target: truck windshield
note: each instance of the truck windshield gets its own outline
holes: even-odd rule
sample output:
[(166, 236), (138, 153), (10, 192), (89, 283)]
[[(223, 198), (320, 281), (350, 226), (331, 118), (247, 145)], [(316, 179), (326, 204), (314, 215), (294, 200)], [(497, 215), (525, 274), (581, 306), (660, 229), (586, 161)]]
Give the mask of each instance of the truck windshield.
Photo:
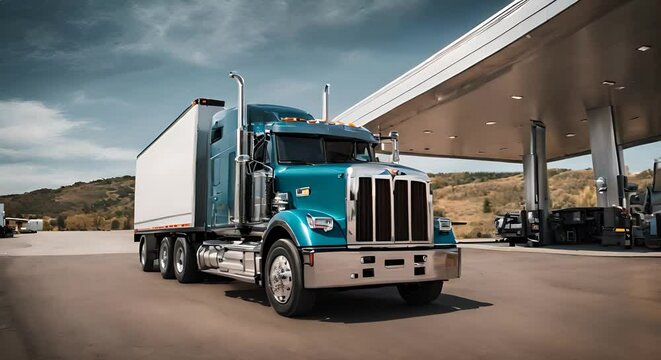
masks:
[(280, 135), (277, 139), (277, 149), (279, 162), (283, 164), (310, 164), (333, 163), (364, 162), (368, 162), (373, 161), (372, 149), (369, 143), (357, 140), (319, 137), (308, 137)]

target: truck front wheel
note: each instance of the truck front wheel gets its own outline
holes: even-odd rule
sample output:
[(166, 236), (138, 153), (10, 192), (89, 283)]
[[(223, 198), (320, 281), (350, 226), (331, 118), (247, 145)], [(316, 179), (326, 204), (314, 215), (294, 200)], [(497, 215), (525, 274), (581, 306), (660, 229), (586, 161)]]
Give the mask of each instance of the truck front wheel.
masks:
[(146, 236), (142, 235), (140, 239), (139, 246), (139, 257), (141, 268), (144, 272), (150, 272), (154, 271), (154, 264), (155, 256), (153, 252), (148, 249)]
[(312, 290), (304, 289), (302, 273), (302, 263), (297, 250), (290, 240), (281, 239), (275, 242), (268, 253), (264, 269), (265, 285), (267, 296), (271, 305), (278, 314), (289, 317), (305, 314), (314, 306), (315, 294)]
[(201, 278), (201, 274), (197, 267), (196, 255), (193, 246), (184, 238), (180, 237), (175, 240), (173, 251), (173, 259), (172, 259), (174, 274), (177, 279), (181, 283), (191, 283), (199, 281)]
[(437, 299), (441, 292), (443, 285), (443, 281), (431, 281), (427, 282), (398, 285), (397, 288), (400, 295), (409, 305), (425, 305)]

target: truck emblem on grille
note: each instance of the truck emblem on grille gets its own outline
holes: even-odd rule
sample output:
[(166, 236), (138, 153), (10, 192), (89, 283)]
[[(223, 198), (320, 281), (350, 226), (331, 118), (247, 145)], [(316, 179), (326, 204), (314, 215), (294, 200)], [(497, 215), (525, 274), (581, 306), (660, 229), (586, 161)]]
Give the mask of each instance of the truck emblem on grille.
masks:
[(386, 170), (390, 175), (394, 177), (395, 176), (400, 174), (399, 170), (394, 168), (386, 168)]

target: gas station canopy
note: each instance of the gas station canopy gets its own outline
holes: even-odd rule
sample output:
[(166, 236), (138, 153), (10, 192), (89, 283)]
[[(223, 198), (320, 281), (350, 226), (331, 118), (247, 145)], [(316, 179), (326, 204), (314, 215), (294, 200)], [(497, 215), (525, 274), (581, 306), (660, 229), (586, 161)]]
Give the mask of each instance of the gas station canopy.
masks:
[(656, 0), (632, 0), (626, 1), (604, 0), (519, 0), (512, 3), (436, 54), (339, 115), (337, 119), (356, 123), (376, 132), (399, 131), (401, 154), (521, 162), (530, 141), (530, 121), (539, 120), (546, 126), (546, 158), (551, 161), (588, 153), (591, 149), (587, 113), (592, 108), (612, 107), (617, 146), (628, 147), (655, 141), (661, 139), (661, 14), (661, 2)]

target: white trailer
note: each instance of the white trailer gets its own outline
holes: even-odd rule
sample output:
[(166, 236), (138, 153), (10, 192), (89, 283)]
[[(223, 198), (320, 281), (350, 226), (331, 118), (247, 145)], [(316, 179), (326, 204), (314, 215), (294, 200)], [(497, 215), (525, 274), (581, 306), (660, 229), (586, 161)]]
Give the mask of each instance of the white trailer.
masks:
[(26, 229), (31, 232), (43, 231), (43, 219), (29, 219), (26, 225)]
[(224, 102), (210, 99), (197, 99), (183, 113), (137, 156), (136, 167), (135, 202), (135, 232), (157, 232), (166, 229), (189, 230), (193, 229), (204, 230), (206, 211), (206, 198), (208, 149), (207, 145), (212, 118), (214, 114), (223, 109)]

